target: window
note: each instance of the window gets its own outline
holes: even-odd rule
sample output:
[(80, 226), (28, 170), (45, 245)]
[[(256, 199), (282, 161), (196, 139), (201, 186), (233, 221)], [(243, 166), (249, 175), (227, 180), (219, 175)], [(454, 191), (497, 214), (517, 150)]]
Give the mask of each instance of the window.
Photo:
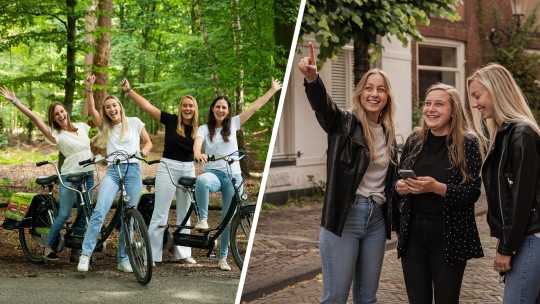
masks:
[(352, 49), (345, 48), (341, 53), (337, 55), (337, 60), (331, 62), (331, 75), (332, 80), (331, 95), (333, 100), (340, 108), (345, 109), (350, 108), (353, 94), (355, 88), (354, 83), (354, 62)]
[(438, 39), (428, 39), (426, 43), (418, 44), (418, 67), (418, 95), (420, 100), (424, 99), (427, 88), (438, 81), (455, 87), (463, 96), (464, 90), (464, 47), (463, 43)]

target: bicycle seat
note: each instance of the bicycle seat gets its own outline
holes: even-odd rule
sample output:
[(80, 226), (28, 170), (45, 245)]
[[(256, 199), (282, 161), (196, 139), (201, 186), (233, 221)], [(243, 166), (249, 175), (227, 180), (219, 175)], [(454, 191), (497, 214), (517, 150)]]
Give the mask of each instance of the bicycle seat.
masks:
[(153, 177), (147, 177), (149, 178), (144, 178), (142, 182), (144, 184), (142, 185), (150, 186), (154, 186), (155, 184), (155, 179), (157, 178)]
[(196, 177), (193, 177), (183, 176), (178, 179), (178, 184), (182, 185), (186, 187), (191, 187), (195, 185), (196, 181)]
[(80, 184), (86, 182), (87, 179), (89, 175), (89, 172), (79, 172), (81, 173), (76, 173), (68, 174), (66, 178), (67, 183), (68, 182)]
[(56, 175), (53, 175), (49, 176), (41, 176), (36, 178), (36, 183), (40, 185), (47, 185), (55, 183), (58, 181), (58, 176)]

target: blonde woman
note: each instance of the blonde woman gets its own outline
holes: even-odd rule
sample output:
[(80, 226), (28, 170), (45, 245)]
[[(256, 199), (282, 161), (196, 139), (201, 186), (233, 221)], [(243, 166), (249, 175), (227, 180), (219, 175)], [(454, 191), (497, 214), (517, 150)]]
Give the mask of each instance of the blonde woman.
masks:
[(353, 100), (354, 107), (350, 112), (339, 109), (328, 94), (322, 80), (318, 75), (313, 46), (309, 42), (309, 56), (300, 60), (299, 69), (305, 78), (304, 85), (308, 99), (319, 123), (328, 136), (327, 181), (320, 233), (320, 253), (322, 262), (323, 282), (323, 290), (322, 303), (345, 303), (353, 284), (353, 302), (358, 303), (375, 303), (384, 254), (386, 238), (390, 238), (391, 229), (392, 207), (390, 191), (397, 161), (393, 118), (395, 103), (388, 77), (384, 72), (378, 69), (372, 69), (363, 76), (355, 90)]
[[(150, 224), (148, 229), (151, 242), (153, 262), (162, 262), (163, 241), (164, 229), (157, 227), (167, 224), (169, 210), (174, 196), (176, 196), (176, 209), (177, 219), (176, 224), (180, 225), (189, 209), (190, 199), (189, 193), (177, 188), (171, 183), (169, 175), (164, 163), (166, 163), (171, 172), (172, 177), (176, 180), (182, 176), (190, 176), (195, 177), (193, 146), (198, 127), (198, 106), (195, 98), (189, 95), (182, 97), (178, 107), (178, 115), (168, 113), (157, 108), (144, 98), (132, 90), (128, 80), (124, 79), (121, 84), (122, 88), (133, 101), (152, 117), (164, 125), (165, 129), (165, 138), (163, 154), (156, 174), (155, 191), (155, 204)], [(195, 264), (196, 262), (191, 255), (191, 247), (174, 246), (174, 259), (180, 263)], [(183, 229), (181, 233), (190, 233), (189, 229)], [(189, 219), (186, 225), (190, 225)]]
[(412, 169), (417, 178), (402, 178), (396, 174), (395, 189), (402, 204), (400, 224), (396, 225), (399, 237), (397, 251), (401, 261), (409, 303), (436, 303), (458, 303), (464, 271), (468, 259), (482, 257), (483, 253), (475, 220), (474, 206), (480, 195), (481, 182), (479, 176), (481, 157), (478, 139), (470, 129), (464, 114), (458, 91), (450, 85), (439, 83), (428, 88), (423, 108), (423, 118), (420, 128), (410, 135), (405, 144), (401, 158), (400, 169)]
[[(492, 63), (476, 70), (467, 80), (469, 103), (477, 132), (483, 136), (487, 143), (488, 151), (483, 163), (482, 174), (488, 202), (488, 212), (487, 219), (491, 235), (498, 239), (495, 259), (493, 265), (494, 269), (505, 277), (505, 285), (503, 303), (534, 303), (540, 290), (540, 166), (539, 158), (540, 152), (540, 129), (528, 105), (525, 97), (509, 71), (499, 64)], [(485, 136), (483, 125), (487, 127), (488, 134)]]
[[(106, 96), (98, 112), (95, 108), (92, 87), (95, 81), (95, 75), (87, 76), (85, 81), (87, 93), (86, 104), (93, 121), (99, 130), (97, 144), (102, 148), (106, 148), (108, 154), (122, 149), (130, 154), (140, 151), (143, 156), (147, 156), (152, 147), (152, 143), (142, 121), (135, 117), (126, 117), (121, 102), (114, 96)], [(82, 254), (76, 270), (86, 272), (89, 268), (90, 258), (96, 246), (97, 238), (107, 214), (119, 190), (119, 176), (114, 166), (109, 166), (100, 186), (97, 202), (91, 217), (82, 247)], [(131, 207), (136, 205), (142, 189), (140, 162), (136, 158), (120, 164), (120, 172), (128, 172), (124, 177), (125, 188), (130, 199), (128, 203)], [(124, 272), (133, 272), (126, 254), (122, 228), (120, 228), (119, 245), (117, 257), (118, 265), (117, 269)], [(144, 144), (142, 150), (140, 146), (141, 138)]]

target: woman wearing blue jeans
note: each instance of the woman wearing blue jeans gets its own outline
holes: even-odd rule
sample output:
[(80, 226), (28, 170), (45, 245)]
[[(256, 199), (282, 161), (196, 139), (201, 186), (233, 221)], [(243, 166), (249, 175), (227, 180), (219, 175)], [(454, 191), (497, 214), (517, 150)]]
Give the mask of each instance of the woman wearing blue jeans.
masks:
[[(86, 78), (85, 82), (87, 89), (87, 107), (94, 122), (99, 129), (98, 146), (106, 149), (108, 154), (121, 150), (131, 154), (139, 151), (141, 138), (145, 146), (140, 150), (142, 156), (147, 156), (152, 146), (149, 136), (141, 120), (135, 117), (126, 117), (121, 102), (114, 96), (106, 96), (99, 111), (95, 109), (92, 88), (96, 76), (92, 75)], [(97, 202), (91, 217), (82, 247), (82, 253), (77, 269), (84, 272), (89, 270), (90, 258), (95, 248), (98, 235), (105, 219), (120, 188), (118, 172), (115, 165), (109, 165), (105, 176), (100, 186)], [(128, 205), (135, 207), (142, 190), (141, 168), (138, 159), (131, 159), (120, 164), (120, 171), (124, 179), (124, 184), (127, 194), (130, 198)], [(118, 263), (118, 270), (125, 272), (133, 272), (126, 254), (122, 227), (120, 233), (117, 259)]]
[[(88, 134), (90, 127), (85, 123), (72, 123), (69, 115), (63, 104), (59, 103), (54, 103), (49, 105), (47, 113), (48, 121), (48, 127), (39, 117), (20, 102), (18, 100), (12, 90), (11, 92), (5, 87), (0, 87), (0, 95), (11, 101), (15, 106), (32, 121), (44, 135), (47, 142), (52, 145), (57, 147), (65, 157), (64, 163), (60, 169), (62, 180), (66, 186), (71, 187), (71, 183), (66, 181), (67, 175), (72, 173), (89, 172), (90, 175), (86, 184), (87, 189), (91, 188), (94, 184), (92, 167), (83, 168), (77, 163), (92, 156)], [(58, 214), (51, 227), (45, 249), (44, 254), (46, 260), (58, 260), (58, 255), (52, 248), (57, 240), (61, 230), (63, 228), (72, 212), (75, 192), (60, 186), (60, 198)], [(79, 236), (83, 236), (86, 223), (86, 218), (83, 213), (76, 225), (72, 235)], [(79, 252), (76, 248), (71, 250), (70, 262), (77, 262)], [(80, 198), (77, 196), (77, 207), (80, 213), (85, 211), (80, 208)]]
[[(540, 129), (527, 103), (526, 98), (507, 69), (498, 64), (491, 63), (476, 70), (467, 80), (470, 110), (473, 115), (476, 130), (483, 138), (488, 139), (487, 151), (482, 168), (482, 177), (487, 195), (488, 207), (487, 221), (490, 228), (490, 234), (498, 239), (493, 267), (505, 280), (503, 303), (535, 303), (540, 291)], [(487, 138), (484, 131), (488, 130)]]
[(362, 78), (355, 89), (353, 99), (353, 109), (346, 111), (338, 108), (329, 95), (317, 71), (313, 45), (309, 42), (309, 56), (300, 60), (299, 69), (305, 78), (304, 85), (308, 99), (319, 123), (328, 136), (327, 169), (327, 181), (319, 240), (322, 265), (323, 281), (322, 303), (346, 303), (352, 284), (354, 303), (375, 303), (384, 254), (386, 238), (390, 238), (392, 209), (390, 190), (397, 157), (395, 148), (393, 115), (395, 107), (394, 99), (388, 77), (384, 72), (378, 69), (369, 70)]
[[(195, 160), (206, 162), (205, 172), (197, 178), (195, 192), (200, 218), (194, 229), (199, 230), (204, 230), (209, 228), (207, 220), (208, 216), (209, 192), (222, 191), (222, 219), (224, 218), (229, 207), (234, 194), (234, 190), (224, 161), (208, 162), (207, 155), (215, 154), (228, 155), (238, 150), (236, 135), (241, 126), (281, 88), (281, 83), (272, 78), (272, 85), (269, 91), (259, 98), (247, 109), (239, 115), (231, 117), (231, 104), (227, 96), (219, 96), (212, 102), (208, 116), (208, 124), (199, 127), (193, 148)], [(219, 269), (226, 271), (232, 270), (226, 260), (228, 253), (229, 223), (221, 235)], [(232, 172), (238, 184), (242, 182), (240, 165), (235, 161), (231, 166)], [(200, 153), (203, 145), (205, 154)]]

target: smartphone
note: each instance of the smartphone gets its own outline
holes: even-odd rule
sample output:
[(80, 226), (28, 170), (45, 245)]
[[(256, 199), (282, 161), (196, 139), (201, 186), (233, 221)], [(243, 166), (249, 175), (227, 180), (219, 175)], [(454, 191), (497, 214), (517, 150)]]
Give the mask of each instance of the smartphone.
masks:
[(402, 179), (412, 178), (413, 179), (417, 179), (417, 177), (414, 171), (413, 170), (409, 170), (402, 169), (398, 170), (398, 172), (399, 176), (400, 175)]

